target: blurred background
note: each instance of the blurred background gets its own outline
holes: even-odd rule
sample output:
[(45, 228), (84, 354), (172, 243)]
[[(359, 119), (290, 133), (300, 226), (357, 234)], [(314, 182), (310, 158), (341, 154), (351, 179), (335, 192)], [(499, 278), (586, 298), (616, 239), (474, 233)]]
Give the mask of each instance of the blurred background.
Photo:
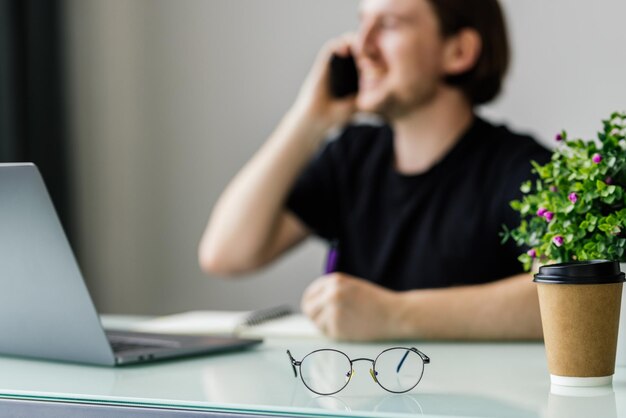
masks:
[[(325, 245), (314, 238), (272, 267), (247, 278), (226, 281), (202, 275), (197, 262), (197, 246), (212, 207), (229, 180), (264, 141), (290, 105), (320, 46), (328, 39), (357, 28), (357, 0), (0, 0), (0, 161), (34, 161), (40, 166), (99, 310), (106, 313), (165, 314), (194, 309), (254, 309), (286, 302), (298, 307), (301, 293), (309, 282), (321, 274)], [(555, 133), (564, 128), (572, 135), (591, 139), (612, 110), (626, 110), (626, 35), (623, 29), (626, 2), (615, 0), (576, 3), (566, 0), (503, 0), (514, 57), (504, 92), (498, 101), (480, 110), (483, 115), (534, 135), (551, 148)]]

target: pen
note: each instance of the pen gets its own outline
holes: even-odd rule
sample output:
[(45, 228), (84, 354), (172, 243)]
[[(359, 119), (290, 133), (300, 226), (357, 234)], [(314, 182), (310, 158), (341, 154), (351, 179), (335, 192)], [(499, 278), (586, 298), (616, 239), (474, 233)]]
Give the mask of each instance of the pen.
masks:
[(325, 269), (323, 274), (329, 274), (336, 271), (339, 257), (338, 242), (337, 240), (333, 240), (330, 245), (330, 247), (327, 256)]

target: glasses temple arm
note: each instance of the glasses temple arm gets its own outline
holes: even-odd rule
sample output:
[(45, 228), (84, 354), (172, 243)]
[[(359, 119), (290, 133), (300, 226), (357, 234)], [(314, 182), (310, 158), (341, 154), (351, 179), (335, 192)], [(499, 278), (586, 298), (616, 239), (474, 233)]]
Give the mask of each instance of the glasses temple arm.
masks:
[(425, 354), (419, 350), (415, 348), (412, 348), (422, 359), (425, 365), (430, 363), (430, 358)]
[(300, 366), (300, 362), (296, 361), (291, 354), (289, 350), (287, 350), (287, 352), (294, 374), (294, 375), (297, 379), (298, 375), (297, 372), (296, 365)]
[(410, 350), (407, 350), (402, 358), (399, 363), (397, 367), (396, 371), (398, 374), (400, 370), (408, 355), (409, 351)]
[(397, 366), (396, 372), (399, 373), (400, 370), (408, 355), (409, 351), (413, 351), (417, 353), (422, 359), (425, 365), (430, 363), (430, 358), (420, 351), (415, 348), (410, 349), (412, 350), (407, 350)]

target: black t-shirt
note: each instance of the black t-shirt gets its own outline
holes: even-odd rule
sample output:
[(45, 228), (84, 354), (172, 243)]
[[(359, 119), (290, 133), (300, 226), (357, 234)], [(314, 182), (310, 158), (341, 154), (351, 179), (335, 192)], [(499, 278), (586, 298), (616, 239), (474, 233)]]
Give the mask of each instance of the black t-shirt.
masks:
[(473, 124), (445, 157), (424, 174), (402, 175), (394, 169), (393, 132), (389, 126), (351, 126), (336, 140), (328, 143), (301, 174), (287, 200), (287, 207), (318, 235), (328, 240), (337, 240), (339, 248), (338, 271), (366, 279), (390, 289), (399, 290), (442, 287), (489, 282), (524, 271), (517, 257), (521, 252), (511, 241), (502, 246), (500, 234), (503, 223), (512, 228), (519, 224), (519, 215), (510, 208), (509, 202), (520, 196), (520, 184), (531, 177), (531, 159), (543, 164), (549, 160), (550, 153), (529, 137), (516, 134), (501, 126), (496, 126), (476, 117)]

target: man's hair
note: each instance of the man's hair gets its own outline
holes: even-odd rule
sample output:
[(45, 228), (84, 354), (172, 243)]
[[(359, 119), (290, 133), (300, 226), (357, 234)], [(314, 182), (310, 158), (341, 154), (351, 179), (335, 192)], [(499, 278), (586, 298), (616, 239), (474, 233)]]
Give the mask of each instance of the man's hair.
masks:
[(473, 68), (461, 74), (447, 77), (446, 82), (461, 89), (473, 105), (477, 105), (487, 103), (496, 97), (500, 91), (509, 64), (510, 54), (507, 32), (503, 14), (500, 6), (497, 0), (428, 0), (438, 17), (442, 35), (446, 37), (454, 35), (466, 28), (474, 29), (480, 36), (482, 43), (482, 48), (476, 63)]

